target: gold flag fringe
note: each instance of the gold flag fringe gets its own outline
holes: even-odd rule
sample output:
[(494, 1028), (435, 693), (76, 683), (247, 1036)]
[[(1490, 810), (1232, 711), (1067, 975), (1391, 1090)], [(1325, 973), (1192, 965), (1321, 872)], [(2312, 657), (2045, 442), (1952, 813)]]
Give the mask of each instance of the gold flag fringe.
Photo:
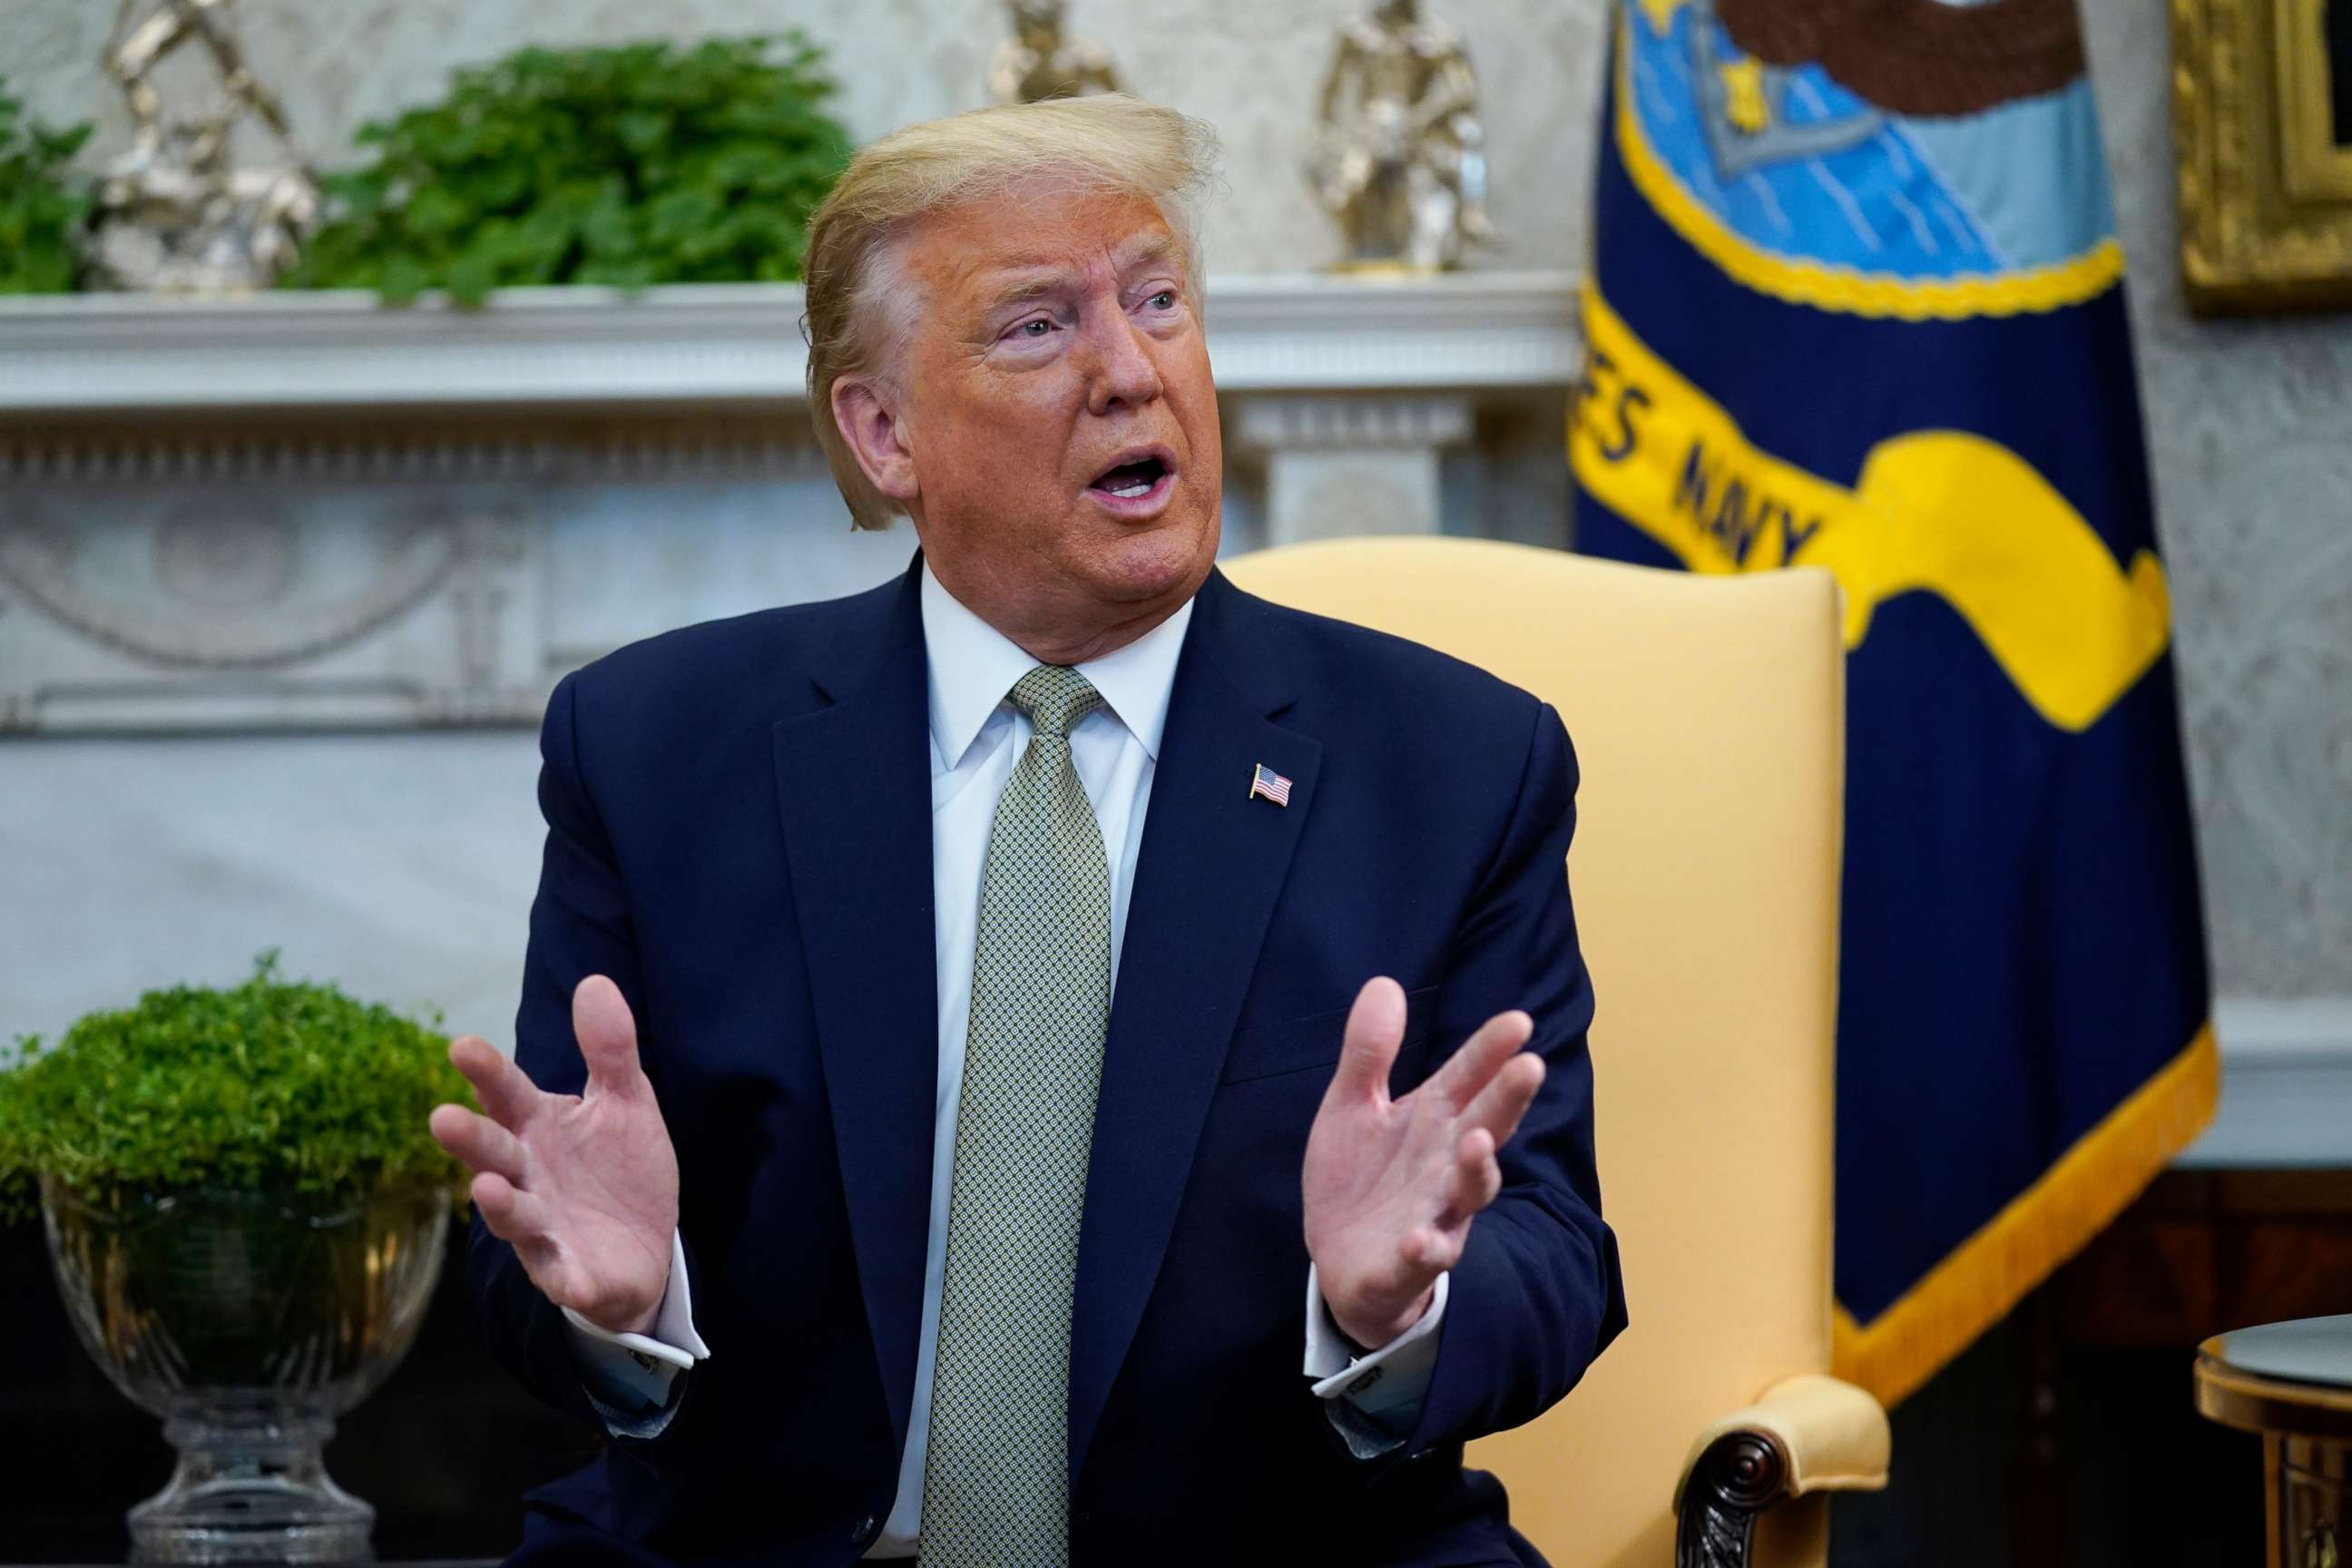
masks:
[(2011, 1310), (2019, 1300), (2111, 1222), (2208, 1123), (2218, 1096), (2219, 1058), (2210, 1021), (2174, 1059), (2079, 1140), (2039, 1179), (1868, 1324), (1858, 1323), (1840, 1304), (1833, 1318), (1833, 1359), (1836, 1374), (1868, 1390), (1888, 1407), (1895, 1405)]

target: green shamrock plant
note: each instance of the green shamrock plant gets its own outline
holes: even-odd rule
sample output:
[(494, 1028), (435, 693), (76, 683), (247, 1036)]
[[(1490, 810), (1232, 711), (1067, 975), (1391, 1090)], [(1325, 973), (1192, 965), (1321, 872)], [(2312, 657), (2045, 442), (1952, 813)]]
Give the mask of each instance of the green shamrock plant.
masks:
[(236, 1188), (322, 1201), (361, 1195), (382, 1184), (413, 1180), (446, 1187), (460, 1206), (467, 1173), (430, 1137), (426, 1118), (438, 1102), (473, 1103), (470, 1089), (446, 1058), (446, 1039), (425, 1025), (349, 997), (332, 986), (280, 980), (274, 951), (258, 958), (253, 976), (233, 988), (177, 987), (146, 992), (132, 1008), (87, 1014), (47, 1048), (37, 1037), (20, 1038), (17, 1065), (0, 1072), (0, 1222), (30, 1214), (45, 1174), (87, 1194)]

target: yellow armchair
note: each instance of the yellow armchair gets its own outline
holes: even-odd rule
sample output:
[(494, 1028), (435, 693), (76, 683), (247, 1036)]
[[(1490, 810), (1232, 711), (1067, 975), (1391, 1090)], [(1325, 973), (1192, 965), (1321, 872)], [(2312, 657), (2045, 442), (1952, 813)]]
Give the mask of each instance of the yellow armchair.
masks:
[(1544, 698), (1561, 712), (1582, 769), (1570, 877), (1598, 1008), (1591, 1038), (1602, 1205), (1620, 1239), (1632, 1324), (1565, 1402), (1537, 1422), (1472, 1446), (1471, 1459), (1504, 1477), (1517, 1524), (1559, 1568), (1822, 1564), (1826, 1557), (1825, 1492), (1884, 1486), (1890, 1442), (1885, 1414), (1867, 1393), (1830, 1377), (1833, 1053), (1843, 791), (1843, 644), (1834, 580), (1809, 570), (1717, 578), (1623, 566), (1524, 546), (1457, 539), (1340, 540), (1252, 554), (1224, 563), (1236, 584), (1276, 601), (1390, 631), (1456, 655)]

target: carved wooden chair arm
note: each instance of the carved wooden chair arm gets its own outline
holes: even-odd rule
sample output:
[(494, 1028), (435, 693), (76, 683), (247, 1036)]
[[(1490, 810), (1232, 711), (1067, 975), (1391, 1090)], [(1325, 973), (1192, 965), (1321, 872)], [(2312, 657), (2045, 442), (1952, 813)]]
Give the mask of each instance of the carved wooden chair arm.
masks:
[(1708, 1426), (1695, 1442), (1676, 1491), (1676, 1568), (1746, 1568), (1756, 1519), (1774, 1503), (1818, 1490), (1874, 1490), (1885, 1486), (1892, 1438), (1885, 1412), (1871, 1394), (1826, 1375), (1806, 1374), (1777, 1384), (1752, 1405)]

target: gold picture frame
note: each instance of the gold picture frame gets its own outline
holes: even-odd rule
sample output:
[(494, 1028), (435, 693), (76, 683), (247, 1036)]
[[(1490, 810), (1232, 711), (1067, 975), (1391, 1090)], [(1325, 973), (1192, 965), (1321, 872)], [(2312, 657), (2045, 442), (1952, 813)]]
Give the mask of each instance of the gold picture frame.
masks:
[(2191, 308), (2204, 314), (2352, 306), (2352, 125), (2336, 112), (2336, 68), (2352, 76), (2352, 12), (2335, 20), (2345, 47), (2330, 50), (2330, 7), (2352, 8), (2352, 0), (2172, 0), (2174, 127), (2178, 167), (2179, 248), (2185, 294)]

